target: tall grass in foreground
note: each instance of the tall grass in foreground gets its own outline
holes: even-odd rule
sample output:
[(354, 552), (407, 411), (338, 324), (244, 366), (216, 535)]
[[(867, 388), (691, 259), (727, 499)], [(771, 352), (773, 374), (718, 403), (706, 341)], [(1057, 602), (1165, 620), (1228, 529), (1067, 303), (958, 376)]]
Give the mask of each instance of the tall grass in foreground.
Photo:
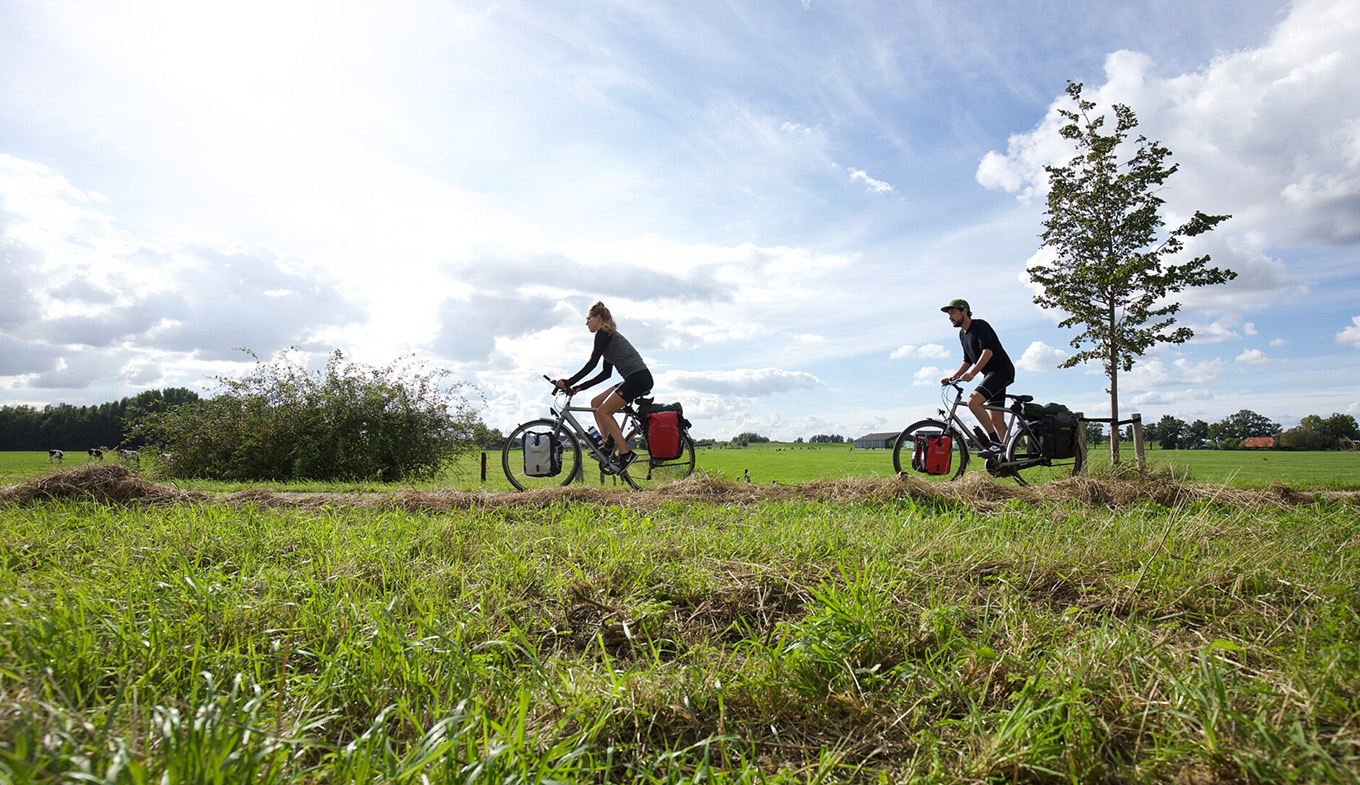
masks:
[(667, 504), (649, 511), (585, 504), (485, 508), (445, 515), (350, 510), (278, 511), (211, 506), (145, 510), (75, 504), (0, 507), (0, 779), (10, 782), (567, 782), (1132, 781), (1355, 781), (1360, 770), (1360, 517), (1351, 505), (1281, 509), (1007, 506), (996, 512), (904, 500), (880, 504), (765, 502), (758, 505)]

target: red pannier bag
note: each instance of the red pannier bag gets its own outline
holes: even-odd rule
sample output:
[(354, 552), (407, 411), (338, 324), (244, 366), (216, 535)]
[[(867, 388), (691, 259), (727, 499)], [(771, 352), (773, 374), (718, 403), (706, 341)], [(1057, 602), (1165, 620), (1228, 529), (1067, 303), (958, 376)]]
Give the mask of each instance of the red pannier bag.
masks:
[(912, 463), (913, 469), (919, 472), (932, 475), (942, 475), (950, 473), (952, 461), (952, 439), (949, 435), (941, 435), (917, 437), (915, 444)]
[(647, 415), (647, 445), (650, 458), (655, 461), (675, 460), (681, 456), (681, 432), (679, 411), (659, 411)]

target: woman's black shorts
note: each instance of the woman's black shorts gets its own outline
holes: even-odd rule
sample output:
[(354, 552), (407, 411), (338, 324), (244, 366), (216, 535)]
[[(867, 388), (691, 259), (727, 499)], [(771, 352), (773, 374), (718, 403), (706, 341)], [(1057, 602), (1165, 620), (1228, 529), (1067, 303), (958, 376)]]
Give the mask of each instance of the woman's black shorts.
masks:
[(648, 369), (644, 368), (629, 375), (618, 385), (615, 391), (626, 403), (630, 403), (640, 395), (651, 390), (654, 383), (652, 375)]

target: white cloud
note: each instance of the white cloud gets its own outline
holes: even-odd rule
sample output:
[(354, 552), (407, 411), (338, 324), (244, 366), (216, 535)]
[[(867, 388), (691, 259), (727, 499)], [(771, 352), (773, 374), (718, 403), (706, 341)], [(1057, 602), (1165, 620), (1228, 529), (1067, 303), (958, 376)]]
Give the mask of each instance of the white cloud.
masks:
[(1223, 364), (1221, 360), (1213, 360), (1198, 362), (1182, 357), (1168, 364), (1158, 359), (1146, 359), (1137, 363), (1131, 372), (1123, 374), (1120, 378), (1127, 387), (1139, 390), (1146, 390), (1161, 387), (1191, 384), (1209, 384), (1215, 382), (1222, 371)]
[(747, 397), (760, 397), (789, 392), (824, 387), (824, 383), (814, 375), (804, 372), (770, 368), (706, 371), (671, 371), (658, 375), (658, 385), (664, 380), (667, 387), (706, 393)]
[(1277, 361), (1267, 356), (1262, 350), (1256, 349), (1246, 349), (1235, 358), (1235, 362), (1250, 365), (1262, 365)]
[(913, 377), (913, 386), (939, 386), (939, 380), (946, 375), (944, 369), (934, 366), (927, 366), (918, 370)]
[(1150, 390), (1139, 393), (1132, 400), (1133, 404), (1139, 406), (1173, 406), (1184, 402), (1213, 400), (1214, 396), (1210, 390), (1202, 389), (1185, 389), (1173, 391), (1161, 390)]
[(872, 178), (865, 171), (856, 169), (851, 171), (849, 176), (852, 181), (857, 181), (864, 182), (871, 193), (883, 193), (895, 191), (893, 186), (889, 183)]
[[(1350, 243), (1360, 239), (1360, 120), (1353, 113), (1360, 91), (1354, 75), (1360, 34), (1360, 11), (1351, 0), (1298, 0), (1264, 46), (1220, 55), (1204, 70), (1165, 78), (1159, 75), (1150, 56), (1125, 50), (1107, 56), (1105, 84), (1083, 91), (1105, 111), (1113, 103), (1124, 103), (1138, 112), (1139, 132), (1168, 145), (1181, 167), (1167, 195), (1169, 214), (1188, 217), (1190, 209), (1232, 214), (1240, 232), (1257, 232), (1267, 225), (1293, 242)], [(991, 152), (982, 158), (975, 175), (980, 184), (1014, 193), (1027, 200), (1047, 192), (1045, 165), (1066, 163), (1076, 151), (1056, 134), (1063, 122), (1055, 110), (1070, 107), (1071, 101), (1063, 94), (1033, 130), (1010, 137), (1006, 153)]]
[(1360, 316), (1352, 317), (1352, 325), (1345, 328), (1336, 335), (1336, 340), (1341, 343), (1348, 343), (1360, 348)]
[(1041, 372), (1056, 369), (1070, 354), (1058, 348), (1052, 347), (1041, 341), (1035, 341), (1028, 346), (1020, 358), (1015, 364), (1017, 368), (1032, 372)]
[(910, 358), (931, 359), (947, 358), (951, 354), (942, 345), (930, 343), (919, 346), (909, 344), (899, 347), (890, 353), (890, 359), (897, 360)]

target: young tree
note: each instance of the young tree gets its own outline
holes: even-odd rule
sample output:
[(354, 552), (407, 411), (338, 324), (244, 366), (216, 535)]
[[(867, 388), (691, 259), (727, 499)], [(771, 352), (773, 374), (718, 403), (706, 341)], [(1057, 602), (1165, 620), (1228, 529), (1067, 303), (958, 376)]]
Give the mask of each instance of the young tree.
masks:
[[(1114, 104), (1115, 128), (1104, 134), (1106, 116), (1092, 113), (1097, 105), (1082, 98), (1082, 84), (1069, 82), (1067, 90), (1077, 110), (1059, 110), (1068, 123), (1060, 130), (1063, 137), (1074, 142), (1079, 153), (1065, 166), (1046, 166), (1050, 186), (1042, 240), (1057, 253), (1057, 261), (1029, 268), (1030, 279), (1043, 288), (1034, 300), (1041, 308), (1062, 310), (1068, 315), (1059, 325), (1082, 330), (1070, 342), (1078, 351), (1060, 365), (1069, 368), (1088, 361), (1101, 361), (1108, 378), (1112, 420), (1119, 420), (1118, 372), (1131, 371), (1135, 358), (1157, 343), (1185, 343), (1194, 333), (1187, 326), (1173, 327), (1180, 304), (1169, 297), (1187, 288), (1223, 283), (1237, 276), (1233, 271), (1209, 267), (1207, 254), (1176, 265), (1170, 260), (1183, 249), (1185, 239), (1206, 233), (1231, 216), (1195, 213), (1189, 221), (1167, 233), (1159, 212), (1163, 202), (1157, 193), (1179, 166), (1167, 163), (1169, 148), (1138, 135), (1130, 157), (1121, 163), (1116, 157), (1138, 119), (1128, 106)], [(1111, 439), (1111, 460), (1119, 462), (1119, 441)]]

